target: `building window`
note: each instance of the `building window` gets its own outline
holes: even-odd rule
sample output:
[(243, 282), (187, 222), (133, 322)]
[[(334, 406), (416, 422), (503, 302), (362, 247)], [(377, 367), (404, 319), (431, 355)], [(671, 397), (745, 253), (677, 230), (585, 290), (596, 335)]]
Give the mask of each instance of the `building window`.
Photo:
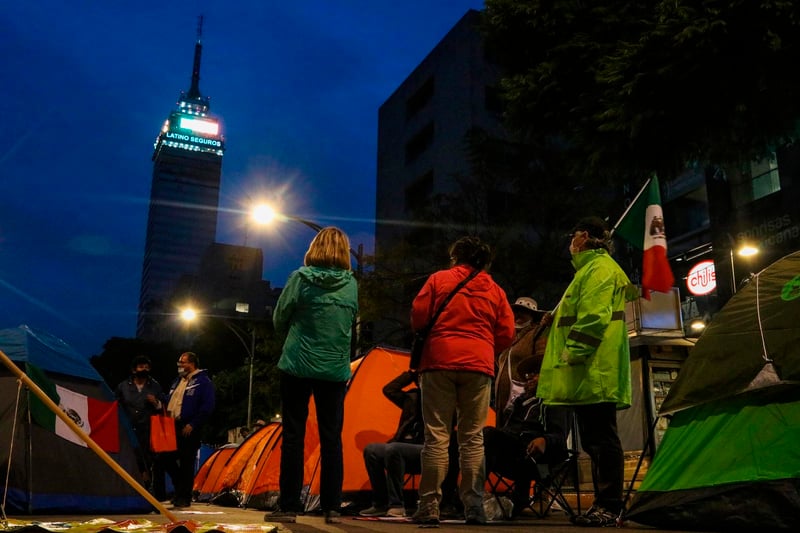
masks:
[(780, 180), (777, 156), (773, 153), (770, 157), (751, 163), (748, 168), (739, 173), (732, 173), (731, 188), (733, 203), (735, 207), (740, 207), (762, 198), (780, 190)]
[(434, 180), (434, 175), (433, 170), (431, 170), (414, 180), (405, 190), (405, 212), (415, 211), (425, 206), (433, 190)]
[(433, 142), (434, 134), (434, 123), (430, 122), (415, 135), (411, 139), (405, 146), (405, 163), (408, 165), (419, 157), (422, 153), (426, 151)]
[(414, 116), (428, 104), (434, 95), (434, 81), (433, 77), (429, 77), (423, 84), (406, 102), (406, 120), (410, 120)]

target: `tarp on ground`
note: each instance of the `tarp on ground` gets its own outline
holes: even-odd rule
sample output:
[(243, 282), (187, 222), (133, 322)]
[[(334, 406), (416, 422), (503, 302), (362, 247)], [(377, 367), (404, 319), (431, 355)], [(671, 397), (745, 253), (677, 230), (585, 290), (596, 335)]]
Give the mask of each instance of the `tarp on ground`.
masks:
[(754, 276), (750, 283), (737, 293), (716, 316), (691, 352), (659, 413), (673, 417), (626, 517), (637, 522), (662, 528), (716, 531), (799, 530), (800, 524), (800, 386), (800, 252), (795, 252), (774, 263)]
[[(58, 437), (51, 431), (31, 422), (27, 411), (31, 394), (8, 369), (0, 365), (0, 477), (4, 482), (8, 474), (8, 492), (6, 496), (6, 513), (46, 514), (66, 512), (76, 514), (147, 512), (153, 507), (90, 449)], [(86, 357), (78, 353), (62, 340), (42, 331), (25, 326), (0, 330), (0, 349), (23, 370), (27, 362), (43, 370), (52, 382), (91, 398), (113, 401), (113, 394)], [(108, 454), (130, 474), (137, 478), (135, 440), (126, 419), (120, 410), (119, 425), (120, 452)]]

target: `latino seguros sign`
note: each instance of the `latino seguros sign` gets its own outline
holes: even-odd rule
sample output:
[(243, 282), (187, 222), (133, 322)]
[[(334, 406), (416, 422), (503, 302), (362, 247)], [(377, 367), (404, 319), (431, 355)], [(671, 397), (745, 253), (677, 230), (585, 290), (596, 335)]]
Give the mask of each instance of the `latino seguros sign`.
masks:
[(715, 290), (716, 286), (715, 266), (713, 261), (709, 260), (705, 260), (698, 263), (691, 268), (687, 275), (686, 281), (687, 287), (690, 293), (697, 296), (705, 295)]

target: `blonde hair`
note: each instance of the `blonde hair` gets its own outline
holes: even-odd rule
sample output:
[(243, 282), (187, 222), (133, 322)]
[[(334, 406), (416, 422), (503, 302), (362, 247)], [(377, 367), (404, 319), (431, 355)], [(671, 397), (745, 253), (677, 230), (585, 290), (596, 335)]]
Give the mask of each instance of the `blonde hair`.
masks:
[(348, 236), (340, 229), (336, 227), (326, 227), (319, 231), (315, 237), (311, 242), (304, 258), (304, 266), (331, 267), (347, 270), (351, 270), (350, 253), (350, 244)]

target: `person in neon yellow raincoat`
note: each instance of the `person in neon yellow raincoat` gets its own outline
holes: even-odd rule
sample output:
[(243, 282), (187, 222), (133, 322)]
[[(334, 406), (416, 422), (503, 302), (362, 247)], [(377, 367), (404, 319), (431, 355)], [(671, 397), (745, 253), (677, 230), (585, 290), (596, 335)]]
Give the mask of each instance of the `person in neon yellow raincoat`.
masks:
[(581, 219), (571, 234), (570, 252), (576, 272), (554, 314), (541, 371), (537, 395), (547, 404), (573, 406), (583, 447), (591, 457), (594, 486), (594, 503), (588, 512), (573, 519), (576, 525), (595, 527), (613, 525), (621, 511), (624, 479), (624, 458), (616, 423), (616, 410), (628, 408), (631, 402), (631, 381), (629, 346), (624, 310), (626, 301), (638, 298), (638, 290), (610, 255), (610, 236), (606, 222), (596, 217)]

